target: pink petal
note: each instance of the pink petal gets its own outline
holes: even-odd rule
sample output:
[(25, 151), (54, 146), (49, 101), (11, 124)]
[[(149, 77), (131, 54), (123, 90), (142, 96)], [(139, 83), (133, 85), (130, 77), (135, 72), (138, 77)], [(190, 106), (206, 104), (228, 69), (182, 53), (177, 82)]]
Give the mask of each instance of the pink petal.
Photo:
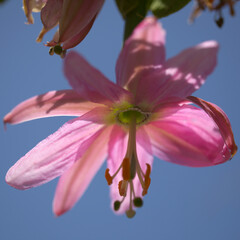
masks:
[(117, 84), (121, 86), (125, 86), (131, 79), (137, 68), (141, 67), (150, 66), (161, 66), (165, 61), (165, 47), (164, 49), (165, 41), (165, 32), (160, 23), (158, 23), (157, 19), (153, 17), (147, 17), (136, 27), (132, 34), (127, 41), (126, 41), (118, 59), (116, 66), (116, 72)]
[(59, 23), (60, 42), (64, 42), (72, 38), (76, 35), (80, 33), (92, 20), (100, 10), (103, 5), (104, 1), (105, 0), (86, 0), (76, 1), (68, 0), (64, 0), (62, 16)]
[(146, 128), (148, 134), (151, 138), (155, 154), (160, 159), (174, 163), (194, 167), (199, 167), (210, 166), (222, 163), (228, 160), (231, 156), (227, 147), (225, 144), (218, 128), (209, 116), (203, 111), (193, 106), (187, 105), (180, 106), (172, 106), (163, 108), (159, 112), (159, 119), (156, 121), (149, 124)]
[(96, 107), (87, 112), (79, 117), (79, 119), (84, 120), (91, 121), (95, 123), (106, 124), (111, 124), (113, 123), (109, 121), (109, 115), (112, 114), (111, 110), (112, 109), (105, 106), (103, 107)]
[[(111, 134), (109, 144), (109, 148), (107, 164), (110, 170), (110, 174), (113, 175), (117, 170), (121, 164), (127, 150), (128, 134), (119, 126), (115, 126)], [(153, 156), (150, 142), (149, 138), (143, 128), (139, 128), (137, 132), (137, 153), (139, 161), (141, 167), (144, 172), (146, 171), (146, 163), (152, 165), (153, 160)], [(117, 200), (121, 201), (122, 197), (119, 195), (118, 184), (122, 179), (122, 171), (120, 171), (116, 177), (115, 177), (111, 186), (111, 206), (113, 207), (114, 202)], [(119, 214), (123, 214), (129, 209), (130, 203), (130, 192), (128, 187), (127, 196), (121, 205), (120, 209), (115, 213)], [(142, 197), (142, 188), (139, 180), (137, 174), (133, 181), (136, 197)]]
[(60, 18), (62, 13), (63, 1), (64, 0), (51, 0), (49, 1), (48, 1), (41, 11), (41, 19), (43, 26), (43, 28), (40, 33), (37, 39), (38, 42), (41, 42), (44, 35), (50, 30), (58, 24)]
[(63, 0), (49, 0), (51, 1), (47, 1), (46, 5), (44, 7), (41, 11), (41, 19), (44, 27), (49, 30), (57, 25), (58, 22), (61, 16), (63, 5)]
[(41, 185), (61, 175), (78, 159), (83, 155), (83, 146), (88, 139), (95, 134), (95, 132), (102, 128), (103, 125), (85, 121), (81, 121), (77, 118), (66, 123), (57, 131), (41, 142), (23, 157), (13, 166), (8, 170), (6, 177), (6, 181), (9, 185), (22, 190)]
[(164, 93), (166, 87), (168, 87), (168, 83), (164, 80), (162, 82), (160, 77), (162, 72), (161, 68), (155, 67), (146, 67), (137, 70), (131, 81), (128, 86), (128, 90), (133, 94), (131, 100), (133, 104), (137, 106), (141, 106), (148, 109), (148, 111), (154, 111), (162, 105), (166, 103), (173, 102), (186, 101), (186, 100), (173, 95), (174, 96), (165, 96)]
[(185, 50), (176, 56), (168, 60), (164, 66), (165, 71), (159, 76), (161, 81), (165, 81), (165, 85), (161, 93), (162, 98), (172, 96), (183, 98), (189, 96), (203, 85), (207, 76), (211, 74), (215, 67), (217, 62), (218, 43), (214, 41), (206, 41), (194, 47)]
[(132, 100), (134, 105), (141, 106), (142, 104), (148, 106), (148, 109), (154, 109), (157, 104), (158, 104), (160, 99), (162, 100), (162, 96), (161, 94), (166, 84), (166, 82), (165, 81), (161, 81), (160, 75), (162, 71), (161, 68), (157, 67), (149, 66), (151, 67), (140, 68), (136, 70), (131, 82), (128, 85), (128, 89), (132, 94), (133, 95)]
[(112, 104), (112, 102), (120, 101), (123, 96), (127, 94), (127, 91), (123, 89), (107, 79), (103, 74), (92, 66), (80, 55), (73, 51), (68, 53), (64, 60), (64, 71), (67, 78), (70, 84), (83, 98), (94, 102), (108, 104)]
[(237, 146), (236, 146), (231, 126), (230, 122), (227, 116), (223, 110), (216, 105), (212, 103), (203, 100), (199, 98), (193, 96), (189, 96), (188, 99), (200, 107), (211, 117), (218, 127), (223, 138), (231, 153), (232, 157), (236, 154), (237, 150)]
[(17, 106), (9, 113), (4, 117), (4, 123), (16, 124), (27, 121), (40, 118), (58, 116), (79, 116), (96, 107), (101, 105), (97, 104), (83, 100), (75, 91), (71, 90), (63, 90), (61, 91), (53, 91), (40, 95), (31, 98), (21, 103)]
[(216, 60), (218, 48), (217, 42), (209, 41), (200, 44), (192, 48), (190, 48), (182, 52), (178, 55), (168, 60), (163, 68), (156, 67), (152, 66), (138, 69), (135, 73), (128, 87), (129, 91), (133, 93), (134, 97), (134, 103), (138, 105), (144, 100), (144, 102), (150, 105), (155, 106), (162, 103), (170, 98), (185, 98), (190, 95), (196, 90), (205, 82), (205, 78), (212, 72), (216, 64)]
[(44, 45), (50, 47), (57, 45), (59, 40), (59, 30), (58, 28), (54, 35), (51, 41), (49, 43), (49, 41)]
[(81, 146), (79, 150), (83, 153), (69, 170), (61, 176), (56, 191), (53, 204), (53, 209), (54, 213), (58, 216), (64, 213), (73, 207), (73, 206), (82, 195), (88, 186), (98, 170), (101, 166), (103, 162), (106, 157), (107, 151), (107, 144), (112, 127), (110, 127), (101, 129), (92, 136)]
[(64, 48), (62, 49), (67, 49), (72, 48), (78, 45), (86, 36), (90, 30), (95, 20), (97, 15), (95, 15), (91, 21), (77, 34), (73, 37), (69, 39), (64, 42), (63, 43), (62, 47)]
[(209, 41), (200, 44), (192, 48), (185, 50), (175, 57), (167, 61), (163, 68), (156, 67), (152, 66), (138, 69), (135, 73), (128, 87), (129, 91), (133, 93), (134, 97), (134, 103), (139, 105), (143, 100), (150, 105), (155, 106), (162, 103), (170, 98), (185, 98), (200, 87), (205, 82), (205, 78), (212, 72), (216, 64), (216, 60), (218, 48), (217, 42)]
[[(115, 125), (111, 133), (109, 143), (108, 152), (107, 165), (110, 170), (110, 175), (113, 175), (117, 170), (121, 164), (125, 156), (127, 149), (128, 136), (127, 132), (122, 129), (122, 127)], [(116, 186), (116, 190), (114, 186), (115, 191), (119, 189)], [(121, 179), (121, 177), (122, 176), (121, 172), (119, 174)], [(117, 179), (116, 183), (117, 185), (119, 181)], [(117, 175), (116, 179), (118, 177)], [(117, 193), (118, 195), (118, 190)]]

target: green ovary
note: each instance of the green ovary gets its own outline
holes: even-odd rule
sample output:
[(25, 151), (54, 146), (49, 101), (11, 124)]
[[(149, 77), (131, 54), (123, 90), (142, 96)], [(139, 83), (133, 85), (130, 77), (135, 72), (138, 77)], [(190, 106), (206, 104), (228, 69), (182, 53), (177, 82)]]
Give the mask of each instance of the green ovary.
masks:
[(132, 118), (135, 118), (136, 120), (136, 124), (139, 124), (143, 122), (146, 118), (146, 116), (144, 114), (137, 110), (133, 109), (130, 109), (119, 113), (118, 116), (119, 121), (124, 124), (129, 124)]

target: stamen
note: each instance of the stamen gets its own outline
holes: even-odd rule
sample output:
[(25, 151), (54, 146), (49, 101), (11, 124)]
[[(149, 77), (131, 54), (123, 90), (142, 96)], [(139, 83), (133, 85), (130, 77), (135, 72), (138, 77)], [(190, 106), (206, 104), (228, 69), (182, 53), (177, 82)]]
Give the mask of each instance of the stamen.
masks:
[(133, 202), (135, 207), (142, 207), (143, 203), (143, 202), (142, 198), (138, 197), (137, 197), (135, 198), (134, 198)]
[(122, 169), (123, 167), (122, 171), (122, 175), (124, 180), (128, 181), (130, 178), (130, 162), (129, 158), (124, 158), (123, 162), (122, 163)]
[(148, 163), (146, 164), (147, 168), (145, 176), (145, 180), (147, 178), (149, 178), (151, 171), (151, 167)]
[(118, 190), (119, 194), (122, 198), (122, 200), (116, 200), (113, 205), (114, 210), (117, 211), (120, 209), (122, 203), (126, 197), (129, 197), (129, 205), (127, 210), (125, 213), (128, 218), (133, 218), (136, 213), (133, 208), (136, 207), (140, 207), (144, 204), (142, 198), (135, 195), (134, 186), (133, 180), (138, 176), (138, 180), (141, 184), (142, 188), (142, 196), (146, 195), (151, 181), (150, 175), (151, 171), (151, 167), (150, 164), (146, 164), (146, 170), (144, 173), (141, 167), (137, 156), (136, 143), (136, 137), (137, 117), (136, 113), (132, 109), (123, 116), (128, 117), (129, 136), (128, 139), (127, 151), (125, 156), (121, 164), (117, 170), (113, 175), (110, 175), (110, 171), (108, 167), (105, 172), (105, 177), (109, 185), (113, 184), (113, 180), (122, 169), (122, 179), (118, 180)]
[(49, 50), (49, 55), (52, 55), (50, 56), (54, 55), (54, 47), (50, 47)]
[(147, 181), (145, 179), (145, 187), (142, 192), (142, 196), (145, 196), (147, 194), (148, 190), (149, 187), (151, 182), (151, 178), (148, 178)]
[(113, 178), (112, 177), (109, 172), (110, 171), (108, 167), (105, 172), (105, 177), (109, 186), (110, 184), (111, 186)]
[(120, 209), (121, 203), (121, 202), (117, 200), (117, 201), (114, 202), (114, 210), (117, 211)]
[(121, 180), (118, 185), (119, 192), (120, 196), (124, 196), (125, 197), (127, 193), (128, 183), (128, 181), (122, 180)]
[(148, 191), (149, 185), (150, 187), (151, 180), (150, 176), (151, 170), (151, 166), (149, 164), (145, 164), (147, 165), (147, 169), (145, 175), (144, 188), (143, 186), (142, 196), (146, 195)]

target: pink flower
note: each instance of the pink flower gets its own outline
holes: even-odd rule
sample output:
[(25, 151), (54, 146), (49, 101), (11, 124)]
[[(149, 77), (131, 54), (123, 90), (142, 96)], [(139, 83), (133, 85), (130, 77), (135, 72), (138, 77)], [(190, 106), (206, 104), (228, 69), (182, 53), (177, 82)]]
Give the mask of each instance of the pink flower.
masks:
[[(49, 52), (53, 54), (53, 51), (55, 50), (56, 53), (61, 54), (62, 49), (67, 49), (72, 48), (79, 44), (83, 40), (90, 30), (94, 22), (96, 17), (102, 6), (105, 0), (84, 0), (80, 1), (64, 0), (23, 0), (23, 8), (29, 24), (32, 24), (34, 21), (32, 16), (32, 12), (41, 11), (41, 19), (43, 24), (43, 28), (40, 33), (37, 39), (38, 42), (42, 41), (43, 36), (50, 30), (59, 24), (59, 28), (51, 41), (46, 46), (56, 46), (58, 47)], [(62, 44), (62, 48), (60, 48), (59, 44)]]
[[(63, 125), (59, 130), (41, 142), (15, 164), (7, 173), (6, 180), (9, 185), (19, 189), (26, 189), (43, 184), (61, 175), (57, 188), (53, 205), (54, 214), (60, 215), (71, 209), (82, 195), (106, 158), (108, 166), (105, 176), (111, 189), (112, 206), (117, 213), (126, 213), (129, 218), (135, 216), (135, 207), (142, 206), (142, 196), (146, 195), (151, 181), (150, 174), (154, 156), (166, 161), (192, 167), (203, 167), (215, 165), (226, 162), (237, 152), (230, 123), (225, 113), (215, 105), (190, 95), (204, 83), (206, 78), (213, 70), (216, 64), (216, 57), (218, 49), (217, 43), (213, 41), (204, 42), (194, 47), (185, 50), (169, 60), (165, 61), (165, 32), (155, 18), (149, 17), (144, 20), (134, 31), (130, 38), (126, 42), (117, 62), (116, 69), (117, 85), (110, 81), (101, 73), (93, 67), (81, 56), (74, 52), (69, 52), (64, 61), (64, 72), (73, 90), (54, 91), (28, 99), (17, 106), (4, 118), (4, 123), (14, 124), (39, 118), (63, 115), (72, 115), (78, 117)], [(194, 106), (190, 103), (198, 105), (201, 109)]]

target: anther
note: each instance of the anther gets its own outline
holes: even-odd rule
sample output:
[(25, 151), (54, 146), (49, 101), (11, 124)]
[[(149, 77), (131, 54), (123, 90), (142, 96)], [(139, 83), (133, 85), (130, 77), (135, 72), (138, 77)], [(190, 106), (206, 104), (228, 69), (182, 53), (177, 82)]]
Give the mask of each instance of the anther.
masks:
[(135, 199), (134, 197), (133, 203), (135, 207), (142, 207), (143, 203), (143, 202), (142, 198), (138, 197), (136, 197)]
[(117, 200), (117, 201), (114, 202), (114, 206), (113, 206), (115, 211), (118, 211), (120, 209), (121, 203), (121, 202)]
[(142, 192), (142, 196), (146, 195), (148, 191), (149, 185), (150, 187), (151, 180), (150, 176), (151, 170), (151, 166), (149, 164), (145, 164), (147, 165), (147, 169), (144, 178), (145, 176), (144, 187)]
[(109, 172), (110, 171), (108, 167), (105, 172), (105, 177), (109, 186), (110, 184), (111, 186), (113, 178), (112, 177)]
[(148, 163), (146, 164), (147, 168), (145, 176), (145, 178), (149, 178), (151, 171), (151, 167)]
[(145, 196), (147, 194), (148, 190), (149, 187), (151, 182), (151, 178), (149, 177), (150, 178), (146, 179), (145, 180), (144, 186), (145, 185), (142, 192), (142, 196)]
[(126, 196), (127, 192), (128, 182), (124, 180), (121, 180), (118, 185), (119, 192), (120, 196)]
[(129, 158), (124, 158), (122, 164), (122, 173), (123, 179), (127, 181), (129, 180), (131, 176), (129, 175), (131, 175), (130, 172), (130, 162)]
[(54, 48), (52, 47), (50, 47), (49, 51), (49, 55), (52, 55), (50, 56), (54, 55)]

